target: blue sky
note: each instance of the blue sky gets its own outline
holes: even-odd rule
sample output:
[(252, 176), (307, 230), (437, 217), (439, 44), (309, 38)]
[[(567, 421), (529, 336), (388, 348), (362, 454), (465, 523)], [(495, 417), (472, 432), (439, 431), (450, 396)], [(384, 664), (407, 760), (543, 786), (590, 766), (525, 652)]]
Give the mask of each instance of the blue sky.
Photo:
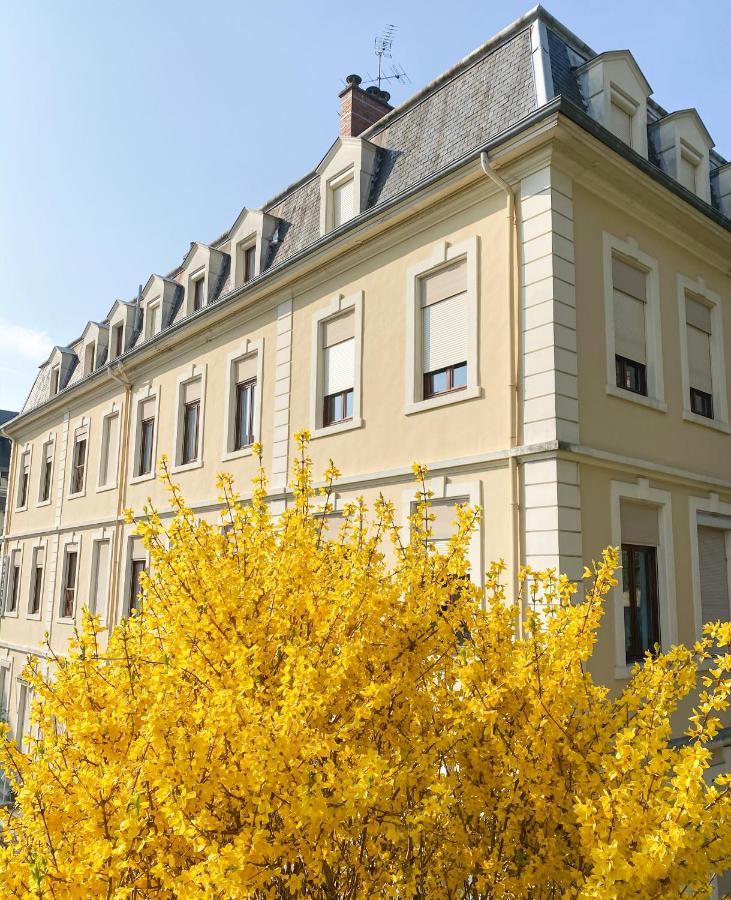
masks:
[[(181, 0), (66, 0), (4, 0), (0, 13), (0, 237), (0, 408), (18, 409), (51, 345), (76, 339), (89, 319), (103, 319), (116, 297), (131, 298), (152, 272), (165, 273), (178, 264), (192, 240), (211, 241), (228, 227), (244, 205), (255, 208), (315, 165), (338, 134), (338, 93), (348, 72), (374, 73), (373, 40), (387, 22), (398, 25), (393, 56), (407, 70), (412, 84), (394, 86), (392, 103), (403, 100), (529, 8), (530, 0), (468, 0), (446, 5), (428, 0), (368, 0), (367, 4), (223, 1), (211, 4)], [(654, 98), (669, 110), (696, 105), (721, 153), (731, 157), (731, 118), (728, 114), (727, 4), (717, 0), (646, 2), (553, 0), (545, 6), (597, 51), (630, 47), (654, 89)]]

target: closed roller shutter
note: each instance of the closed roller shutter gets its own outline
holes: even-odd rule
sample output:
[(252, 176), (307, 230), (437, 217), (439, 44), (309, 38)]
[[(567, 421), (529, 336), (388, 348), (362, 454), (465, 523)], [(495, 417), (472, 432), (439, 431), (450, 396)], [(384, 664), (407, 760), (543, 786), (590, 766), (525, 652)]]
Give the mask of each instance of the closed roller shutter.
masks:
[(702, 618), (703, 623), (718, 621), (728, 621), (730, 617), (728, 567), (726, 544), (726, 530), (698, 525), (698, 539)]
[(323, 387), (325, 396), (352, 389), (354, 385), (355, 357), (354, 322), (354, 315), (352, 311), (344, 315), (323, 323), (322, 329), (323, 341)]
[(645, 323), (646, 313), (646, 273), (613, 256), (612, 266), (615, 331), (615, 352), (619, 355), (635, 362), (646, 364), (646, 327)]

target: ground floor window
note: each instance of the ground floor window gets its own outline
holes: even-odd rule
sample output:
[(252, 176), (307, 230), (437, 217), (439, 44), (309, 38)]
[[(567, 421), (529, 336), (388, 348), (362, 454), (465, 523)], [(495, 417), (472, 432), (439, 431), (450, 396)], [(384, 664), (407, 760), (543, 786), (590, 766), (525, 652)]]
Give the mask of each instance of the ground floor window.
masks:
[(622, 544), (622, 587), (624, 603), (624, 621), (626, 658), (628, 663), (634, 663), (643, 659), (646, 651), (651, 650), (660, 642), (659, 611), (657, 581), (657, 551), (655, 547)]

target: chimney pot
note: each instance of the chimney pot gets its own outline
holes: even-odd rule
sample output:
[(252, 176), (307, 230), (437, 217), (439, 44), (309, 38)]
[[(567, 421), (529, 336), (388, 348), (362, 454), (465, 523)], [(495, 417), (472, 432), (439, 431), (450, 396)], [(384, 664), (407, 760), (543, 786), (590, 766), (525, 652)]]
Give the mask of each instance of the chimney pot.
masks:
[(355, 74), (350, 74), (345, 79), (347, 84), (352, 85), (358, 86), (362, 83), (362, 79), (359, 75)]

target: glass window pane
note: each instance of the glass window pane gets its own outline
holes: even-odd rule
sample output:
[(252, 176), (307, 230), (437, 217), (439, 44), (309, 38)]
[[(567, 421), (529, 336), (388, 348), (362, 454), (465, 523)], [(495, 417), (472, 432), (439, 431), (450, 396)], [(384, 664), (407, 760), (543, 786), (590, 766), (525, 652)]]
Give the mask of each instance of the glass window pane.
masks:
[(464, 363), (454, 367), (453, 372), (453, 388), (465, 387), (467, 383), (467, 364)]

